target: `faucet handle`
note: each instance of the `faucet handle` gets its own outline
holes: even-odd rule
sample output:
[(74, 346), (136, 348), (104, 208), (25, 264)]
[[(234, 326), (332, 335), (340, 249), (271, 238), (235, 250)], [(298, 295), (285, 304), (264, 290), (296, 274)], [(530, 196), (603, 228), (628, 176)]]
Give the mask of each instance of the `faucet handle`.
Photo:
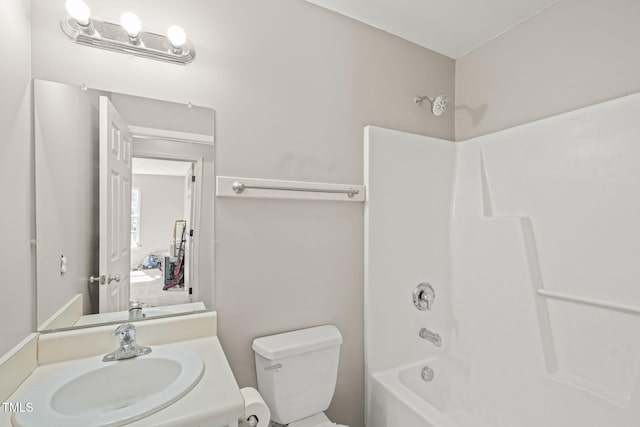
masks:
[(123, 347), (132, 344), (130, 343), (135, 343), (135, 327), (132, 323), (127, 323), (118, 326), (112, 333), (113, 336), (119, 336), (120, 343)]
[(113, 336), (122, 335), (130, 333), (130, 331), (135, 331), (135, 325), (134, 325), (130, 323), (125, 323), (127, 324), (122, 324), (117, 327), (112, 333)]

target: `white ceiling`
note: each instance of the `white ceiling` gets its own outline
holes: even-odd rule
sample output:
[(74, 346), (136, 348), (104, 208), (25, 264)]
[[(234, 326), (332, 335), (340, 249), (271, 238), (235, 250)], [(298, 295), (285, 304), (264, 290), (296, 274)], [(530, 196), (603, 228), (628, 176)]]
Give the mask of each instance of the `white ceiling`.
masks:
[(455, 59), (460, 57), (510, 29), (559, 0), (383, 0), (305, 0), (355, 19)]
[(191, 162), (155, 159), (139, 158), (133, 158), (132, 167), (132, 174), (151, 175), (178, 176), (186, 177), (190, 170)]

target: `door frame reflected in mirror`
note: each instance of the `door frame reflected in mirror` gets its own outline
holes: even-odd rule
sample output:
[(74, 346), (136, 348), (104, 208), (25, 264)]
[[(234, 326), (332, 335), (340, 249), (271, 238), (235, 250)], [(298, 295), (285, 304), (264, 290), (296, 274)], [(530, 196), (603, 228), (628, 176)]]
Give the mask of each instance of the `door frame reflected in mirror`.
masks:
[[(195, 165), (194, 172), (196, 179), (194, 183), (194, 191), (196, 195), (193, 216), (193, 222), (191, 229), (196, 230), (200, 230), (201, 215), (201, 211), (203, 196), (201, 178), (203, 175), (204, 157), (195, 155), (181, 155), (150, 151), (151, 150), (137, 150), (134, 143), (133, 157), (138, 158), (162, 160), (169, 160), (189, 162)], [(189, 268), (191, 269), (190, 278), (191, 283), (187, 284), (191, 299), (197, 301), (199, 296), (200, 280), (198, 259), (199, 253), (198, 246), (193, 244), (193, 240), (196, 236), (190, 236), (191, 253), (189, 258), (191, 262)], [(136, 138), (134, 133), (134, 139)]]

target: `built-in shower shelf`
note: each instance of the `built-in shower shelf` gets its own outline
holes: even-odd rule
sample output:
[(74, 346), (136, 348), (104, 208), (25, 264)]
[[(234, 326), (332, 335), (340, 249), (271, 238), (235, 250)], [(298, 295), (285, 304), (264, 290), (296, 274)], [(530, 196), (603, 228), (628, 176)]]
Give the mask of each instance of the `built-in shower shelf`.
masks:
[(365, 185), (356, 185), (294, 181), (276, 180), (253, 178), (218, 176), (216, 180), (216, 193), (218, 197), (259, 198), (291, 199), (360, 202), (365, 202)]
[(616, 303), (578, 296), (573, 295), (560, 292), (543, 289), (538, 289), (538, 294), (545, 297), (553, 299), (566, 301), (586, 305), (633, 314), (640, 314), (640, 307), (633, 306)]
[(578, 376), (565, 372), (556, 372), (551, 375), (555, 380), (560, 381), (568, 385), (575, 387), (592, 394), (618, 406), (619, 407), (626, 408), (630, 405), (631, 396), (630, 394), (617, 392), (601, 385), (600, 383), (590, 381)]

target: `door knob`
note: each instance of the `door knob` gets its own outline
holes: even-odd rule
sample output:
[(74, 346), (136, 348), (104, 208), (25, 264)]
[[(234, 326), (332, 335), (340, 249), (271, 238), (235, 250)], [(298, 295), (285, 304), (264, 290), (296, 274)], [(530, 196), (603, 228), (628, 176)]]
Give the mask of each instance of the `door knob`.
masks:
[(105, 284), (109, 284), (113, 281), (120, 282), (122, 277), (118, 274), (117, 274), (113, 276), (108, 276), (108, 277), (104, 275), (100, 276), (90, 276), (89, 279), (89, 283), (93, 284), (94, 283), (98, 283), (102, 285)]
[(89, 283), (93, 284), (96, 283), (100, 284), (104, 284), (105, 280), (105, 276), (90, 276), (89, 279)]

